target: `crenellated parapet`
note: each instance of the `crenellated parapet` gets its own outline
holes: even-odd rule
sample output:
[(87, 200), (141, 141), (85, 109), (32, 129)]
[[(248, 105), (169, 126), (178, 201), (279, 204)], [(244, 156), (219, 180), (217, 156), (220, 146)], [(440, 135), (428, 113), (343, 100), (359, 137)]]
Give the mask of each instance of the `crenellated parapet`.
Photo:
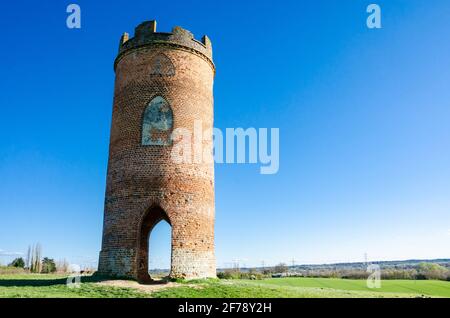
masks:
[(164, 32), (156, 32), (156, 21), (145, 21), (136, 27), (134, 37), (130, 38), (128, 33), (124, 33), (120, 39), (119, 48), (119, 53), (116, 59), (115, 64), (127, 53), (134, 50), (150, 46), (170, 46), (174, 48), (189, 50), (200, 55), (209, 61), (214, 69), (212, 57), (212, 44), (209, 38), (205, 34), (202, 38), (201, 41), (197, 40), (191, 32), (178, 26), (174, 27), (170, 33)]

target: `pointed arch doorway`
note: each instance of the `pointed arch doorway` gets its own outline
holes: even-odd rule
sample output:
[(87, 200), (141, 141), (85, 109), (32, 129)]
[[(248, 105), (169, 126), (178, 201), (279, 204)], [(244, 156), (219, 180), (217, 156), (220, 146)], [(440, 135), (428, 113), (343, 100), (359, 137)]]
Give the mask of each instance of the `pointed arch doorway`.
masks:
[(157, 224), (161, 222), (167, 222), (171, 228), (172, 225), (169, 218), (166, 212), (159, 206), (156, 205), (149, 208), (141, 222), (140, 226), (139, 239), (138, 264), (138, 274), (137, 272), (138, 281), (144, 283), (148, 283), (153, 281), (149, 273), (149, 256), (151, 259), (151, 254), (149, 241), (150, 235), (152, 231)]

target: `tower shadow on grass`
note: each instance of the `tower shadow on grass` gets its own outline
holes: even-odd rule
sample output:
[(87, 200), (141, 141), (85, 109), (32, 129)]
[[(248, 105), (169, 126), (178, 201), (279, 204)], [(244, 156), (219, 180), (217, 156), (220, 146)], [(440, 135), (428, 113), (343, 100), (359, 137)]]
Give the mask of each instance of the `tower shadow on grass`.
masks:
[[(69, 276), (65, 277), (49, 279), (43, 279), (39, 278), (33, 279), (32, 278), (26, 279), (2, 279), (0, 275), (0, 287), (40, 287), (62, 285), (66, 285), (68, 280)], [(90, 276), (81, 276), (81, 283), (92, 283), (101, 282), (107, 280), (113, 280), (109, 277), (99, 276), (94, 274)]]
[[(62, 285), (66, 285), (69, 276), (65, 277), (50, 279), (43, 279), (39, 278), (35, 279), (2, 279), (0, 275), (0, 287), (41, 287)], [(94, 274), (90, 276), (81, 276), (81, 283), (97, 283), (105, 281), (122, 280), (127, 280), (134, 281), (127, 278), (111, 277)], [(166, 284), (172, 281), (167, 277), (159, 279), (153, 279), (148, 281), (143, 284), (147, 285), (157, 285)]]
[(55, 279), (0, 279), (0, 287), (42, 287), (46, 286), (65, 285), (67, 281), (67, 278), (59, 278)]

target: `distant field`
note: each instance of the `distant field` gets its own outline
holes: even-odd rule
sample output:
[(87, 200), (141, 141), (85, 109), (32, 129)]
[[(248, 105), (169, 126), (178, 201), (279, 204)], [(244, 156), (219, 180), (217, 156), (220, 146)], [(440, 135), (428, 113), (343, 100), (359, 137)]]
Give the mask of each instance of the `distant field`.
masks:
[(387, 297), (391, 298), (398, 297), (450, 297), (450, 282), (438, 281), (383, 280), (381, 289), (367, 289), (365, 280), (351, 280), (318, 278), (280, 278), (255, 281), (245, 280), (218, 280), (196, 281), (159, 286), (156, 290), (152, 286), (142, 285), (128, 281), (118, 281), (98, 282), (89, 277), (84, 277), (80, 288), (67, 288), (66, 283), (66, 277), (61, 275), (25, 274), (0, 275), (0, 297), (39, 297), (62, 298), (84, 297), (93, 298), (129, 298), (154, 297), (158, 298), (171, 297), (216, 297), (221, 298), (248, 297), (263, 298), (294, 297), (303, 298), (334, 297), (338, 298), (359, 297)]
[(440, 297), (450, 297), (450, 282), (438, 281), (414, 281), (402, 280), (382, 281), (382, 288), (378, 289), (371, 289), (367, 288), (365, 280), (353, 280), (318, 278), (275, 278), (256, 281), (242, 280), (228, 280), (217, 282), (211, 282), (203, 284), (200, 288), (193, 288), (188, 285), (159, 291), (151, 295), (155, 297), (257, 297), (266, 298), (270, 297), (309, 298), (381, 298)]
[(371, 289), (367, 287), (365, 280), (336, 279), (328, 278), (275, 278), (261, 281), (263, 285), (300, 287), (325, 288), (350, 291), (362, 291), (380, 293), (404, 293), (442, 297), (450, 297), (450, 282), (443, 281), (423, 280), (382, 280), (380, 289)]

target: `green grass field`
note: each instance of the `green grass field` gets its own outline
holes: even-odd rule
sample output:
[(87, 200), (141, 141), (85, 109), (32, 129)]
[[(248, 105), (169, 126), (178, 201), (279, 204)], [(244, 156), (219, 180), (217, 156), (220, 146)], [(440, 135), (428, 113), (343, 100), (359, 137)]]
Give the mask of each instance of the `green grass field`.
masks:
[(70, 288), (66, 286), (67, 276), (62, 275), (42, 274), (21, 274), (19, 275), (0, 275), (0, 298), (125, 298), (133, 297), (137, 298), (148, 297), (148, 294), (139, 292), (133, 289), (104, 286), (100, 286), (95, 282), (90, 282), (82, 283), (79, 288)]
[(151, 291), (142, 290), (138, 288), (106, 286), (89, 277), (84, 277), (80, 288), (67, 288), (66, 283), (66, 277), (59, 275), (27, 274), (15, 275), (0, 275), (0, 297), (36, 297), (65, 298), (82, 297), (95, 298), (152, 297), (158, 298), (173, 297), (213, 297), (224, 298), (245, 297), (266, 298), (277, 297), (322, 298), (335, 297), (339, 298), (360, 297), (386, 297), (390, 298), (401, 297), (450, 297), (450, 282), (435, 281), (382, 280), (382, 289), (367, 289), (365, 280), (353, 280), (316, 278), (279, 278), (254, 281), (246, 280), (214, 280), (185, 282)]
[(324, 278), (278, 278), (276, 279), (267, 279), (262, 281), (262, 284), (267, 285), (294, 287), (320, 288), (350, 291), (356, 291), (380, 293), (400, 293), (441, 297), (450, 297), (450, 282), (443, 281), (421, 280), (382, 280), (380, 289), (371, 289), (367, 287), (365, 280), (340, 279)]

